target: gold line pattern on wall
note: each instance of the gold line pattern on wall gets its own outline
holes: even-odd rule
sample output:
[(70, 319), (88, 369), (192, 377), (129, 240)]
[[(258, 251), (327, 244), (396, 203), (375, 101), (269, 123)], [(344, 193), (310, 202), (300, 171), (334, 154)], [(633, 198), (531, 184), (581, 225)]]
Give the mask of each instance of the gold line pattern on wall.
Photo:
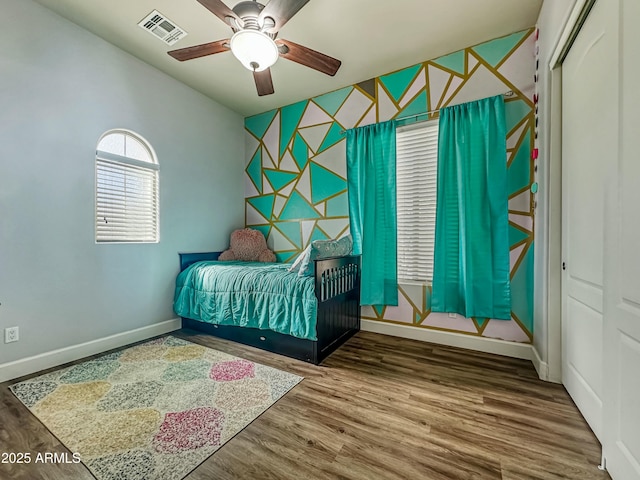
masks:
[[(534, 106), (535, 31), (528, 29), (322, 95), (245, 119), (246, 141), (245, 225), (262, 231), (280, 261), (292, 261), (312, 240), (341, 237), (349, 232), (345, 140), (341, 132), (346, 129), (427, 112), (445, 107), (511, 91), (515, 94), (505, 99), (507, 131), (512, 298), (512, 318), (508, 321), (480, 318), (452, 317), (430, 311), (431, 287), (424, 285), (400, 285), (398, 307), (362, 307), (363, 318), (389, 323), (530, 343), (533, 338), (533, 292), (534, 196), (530, 190), (534, 177), (534, 164), (531, 159), (534, 146), (535, 117)], [(428, 118), (437, 118), (437, 111), (429, 114)]]

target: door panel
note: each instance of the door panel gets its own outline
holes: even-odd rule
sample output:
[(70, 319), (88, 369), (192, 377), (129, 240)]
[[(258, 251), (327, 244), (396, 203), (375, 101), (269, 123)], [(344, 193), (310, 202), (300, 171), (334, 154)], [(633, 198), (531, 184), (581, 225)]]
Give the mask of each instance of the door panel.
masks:
[(607, 166), (616, 150), (617, 136), (615, 124), (617, 101), (617, 65), (614, 53), (617, 48), (617, 29), (605, 6), (610, 0), (598, 0), (578, 35), (563, 64), (563, 260), (566, 265), (563, 277), (563, 383), (598, 438), (602, 440), (603, 322), (603, 262), (605, 223), (604, 207)]
[(608, 470), (614, 480), (640, 480), (640, 161), (638, 157), (638, 149), (640, 126), (640, 90), (637, 85), (640, 74), (640, 56), (637, 48), (640, 43), (640, 31), (636, 25), (640, 15), (640, 2), (636, 0), (618, 0), (621, 41), (620, 62), (621, 81), (620, 86), (620, 152), (609, 180), (609, 190), (607, 210), (607, 239), (605, 245), (605, 314), (604, 347), (605, 357), (604, 400), (605, 438), (603, 449)]
[(636, 459), (640, 459), (640, 436), (638, 430), (640, 423), (640, 389), (637, 387), (640, 380), (636, 367), (640, 364), (640, 343), (635, 339), (622, 334), (618, 338), (618, 344), (620, 348), (620, 377), (626, 381), (619, 382), (620, 390), (620, 415), (625, 421), (620, 423), (620, 442), (631, 456)]
[[(588, 421), (593, 431), (598, 433), (602, 428), (602, 402), (600, 393), (602, 389), (602, 314), (594, 310), (583, 303), (568, 296), (567, 301), (566, 331), (571, 333), (564, 341), (564, 354), (569, 360), (563, 368), (563, 383), (578, 405), (583, 415)], [(589, 346), (588, 350), (585, 346)]]
[[(567, 354), (572, 360), (569, 366), (578, 370), (580, 376), (593, 392), (602, 392), (602, 375), (597, 373), (602, 372), (602, 367), (598, 362), (602, 362), (602, 340), (603, 336), (602, 325), (602, 315), (584, 304), (569, 297), (567, 307), (568, 328), (572, 333), (571, 337), (567, 339)], [(593, 349), (585, 350), (584, 345), (592, 345)]]
[(587, 283), (584, 279), (579, 277), (572, 272), (571, 281), (567, 283), (568, 295), (576, 300), (592, 307), (596, 311), (602, 313), (603, 311), (603, 286), (590, 283)]

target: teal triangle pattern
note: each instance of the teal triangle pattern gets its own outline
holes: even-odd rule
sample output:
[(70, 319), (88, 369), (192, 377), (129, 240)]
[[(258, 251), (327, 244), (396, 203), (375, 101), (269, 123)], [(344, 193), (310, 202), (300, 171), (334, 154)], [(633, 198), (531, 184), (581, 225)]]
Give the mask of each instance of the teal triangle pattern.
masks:
[(271, 229), (271, 225), (261, 225), (257, 226), (251, 226), (251, 230), (252, 229), (259, 231), (264, 235), (265, 239), (269, 236)]
[(381, 305), (373, 305), (372, 307), (378, 315), (379, 316), (383, 316), (385, 310), (385, 306)]
[(297, 178), (298, 174), (296, 173), (289, 172), (271, 169), (265, 169), (264, 172), (272, 186), (275, 191), (279, 190), (290, 183)]
[(529, 246), (524, 258), (511, 280), (511, 291), (520, 293), (512, 296), (512, 310), (528, 331), (533, 334), (533, 273), (534, 247), (533, 242)]
[(525, 101), (521, 100), (517, 100), (515, 101), (511, 101), (505, 102), (505, 118), (506, 128), (507, 132), (509, 132), (524, 119), (527, 115), (531, 113), (532, 109)]
[(335, 121), (330, 128), (322, 143), (317, 152), (317, 154), (329, 148), (345, 138), (342, 133), (342, 127)]
[(495, 67), (507, 56), (529, 31), (523, 31), (504, 37), (493, 40), (476, 46), (472, 48), (479, 55), (488, 63), (493, 67)]
[(312, 219), (319, 218), (320, 216), (318, 212), (304, 199), (300, 193), (294, 190), (280, 215), (279, 220), (289, 220)]
[(417, 65), (386, 75), (380, 77), (380, 80), (395, 101), (398, 102), (412, 82), (422, 65), (423, 64), (417, 64)]
[(526, 233), (510, 224), (509, 227), (509, 243), (510, 247), (513, 246), (529, 237)]
[(346, 181), (334, 173), (319, 165), (311, 161), (310, 169), (311, 177), (311, 199), (313, 204), (316, 204), (346, 189), (347, 187)]
[(299, 222), (278, 222), (273, 225), (281, 232), (296, 246), (301, 249), (302, 245), (302, 239)]
[(281, 158), (287, 148), (305, 110), (308, 101), (306, 100), (281, 108), (280, 151), (280, 156)]
[(275, 199), (274, 193), (269, 195), (254, 197), (246, 200), (259, 212), (267, 219), (270, 219), (272, 216)]
[(347, 192), (336, 197), (332, 198), (327, 201), (326, 217), (343, 217), (348, 216), (349, 212), (348, 205), (348, 199)]
[(421, 320), (421, 314), (416, 312), (415, 314), (414, 312), (414, 324), (420, 324)]
[(433, 63), (437, 64), (461, 75), (465, 75), (466, 64), (465, 64), (466, 52), (463, 50), (441, 57), (433, 61)]
[(309, 148), (305, 141), (299, 133), (296, 133), (293, 145), (293, 156), (296, 163), (302, 172), (309, 161)]
[(531, 147), (530, 143), (531, 133), (529, 130), (525, 135), (525, 137), (508, 170), (508, 186), (509, 196), (510, 196), (524, 188), (530, 184), (530, 165)]
[(428, 111), (428, 106), (427, 93), (424, 89), (414, 100), (407, 105), (405, 107), (397, 116), (399, 117), (415, 115), (425, 113)]
[(316, 226), (313, 231), (310, 237), (309, 242), (311, 242), (317, 240), (324, 240), (328, 239), (327, 235), (323, 232)]
[(260, 139), (263, 137), (277, 112), (277, 110), (272, 110), (267, 112), (250, 117), (245, 119), (245, 128), (251, 132), (256, 138)]
[(283, 252), (279, 252), (275, 253), (277, 262), (283, 263), (287, 263), (292, 261), (296, 256), (298, 253), (298, 251), (285, 251)]
[(319, 96), (311, 99), (332, 117), (337, 113), (337, 112), (353, 89), (353, 87), (351, 86)]
[(263, 193), (262, 172), (262, 149), (259, 147), (254, 156), (247, 167), (246, 171), (258, 190), (259, 193)]

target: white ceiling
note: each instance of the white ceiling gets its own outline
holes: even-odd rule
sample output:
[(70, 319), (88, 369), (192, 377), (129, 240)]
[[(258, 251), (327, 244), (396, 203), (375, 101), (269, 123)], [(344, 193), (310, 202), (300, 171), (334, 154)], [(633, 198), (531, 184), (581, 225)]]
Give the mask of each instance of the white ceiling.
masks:
[[(258, 98), (252, 76), (229, 51), (180, 63), (167, 55), (167, 51), (231, 37), (231, 29), (195, 0), (35, 0), (43, 5), (222, 104), (246, 116), (262, 112), (321, 94), (533, 26), (536, 22), (543, 0), (312, 0), (304, 7), (281, 29), (279, 36), (340, 59), (343, 63), (335, 77), (330, 77), (309, 68), (281, 58), (271, 69), (275, 91), (273, 95)], [(167, 45), (136, 25), (155, 8), (186, 31), (188, 35), (173, 46)], [(240, 0), (224, 0), (230, 8)]]

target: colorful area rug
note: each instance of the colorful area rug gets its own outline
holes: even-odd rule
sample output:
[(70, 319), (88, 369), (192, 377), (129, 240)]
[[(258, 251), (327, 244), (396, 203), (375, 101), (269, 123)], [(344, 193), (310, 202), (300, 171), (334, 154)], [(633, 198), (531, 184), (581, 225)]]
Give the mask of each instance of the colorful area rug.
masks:
[(12, 391), (49, 430), (73, 453), (78, 453), (82, 461), (98, 480), (180, 480), (301, 381), (300, 377), (169, 336), (149, 342), (28, 380), (10, 387)]

